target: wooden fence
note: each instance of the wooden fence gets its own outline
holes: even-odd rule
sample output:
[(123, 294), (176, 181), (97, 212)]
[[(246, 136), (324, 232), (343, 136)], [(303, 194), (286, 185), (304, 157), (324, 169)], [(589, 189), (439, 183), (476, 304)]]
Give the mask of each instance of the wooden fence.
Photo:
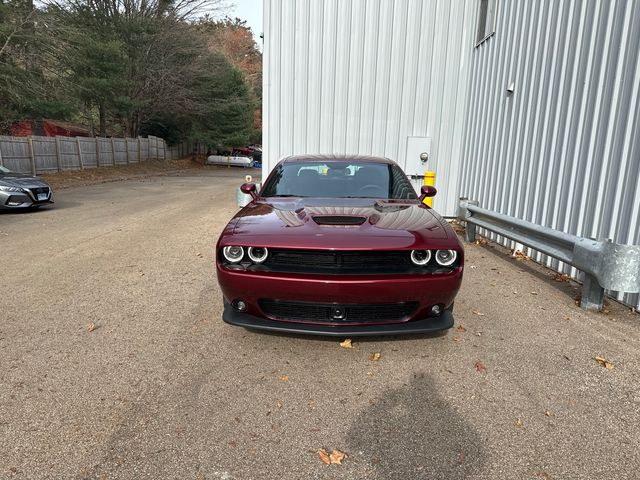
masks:
[(175, 145), (167, 147), (167, 158), (172, 160), (186, 157), (192, 155), (195, 149), (198, 154), (204, 155), (207, 151), (207, 147), (201, 143), (197, 145), (195, 143), (187, 141), (183, 141), (182, 143)]
[(130, 164), (150, 159), (167, 159), (167, 148), (163, 139), (156, 137), (141, 138), (63, 137), (43, 137), (39, 136), (21, 137), (0, 136), (0, 164), (13, 171), (21, 173), (30, 173), (34, 175), (54, 172)]

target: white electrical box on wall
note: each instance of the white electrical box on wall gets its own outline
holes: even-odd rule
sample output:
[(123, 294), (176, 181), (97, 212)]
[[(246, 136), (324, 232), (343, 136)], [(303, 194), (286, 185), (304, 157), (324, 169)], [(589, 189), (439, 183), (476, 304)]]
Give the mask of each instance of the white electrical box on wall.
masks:
[(426, 170), (435, 170), (435, 159), (431, 149), (432, 137), (408, 136), (407, 141), (406, 156), (404, 166), (405, 172), (410, 179), (412, 184), (418, 193), (423, 183)]

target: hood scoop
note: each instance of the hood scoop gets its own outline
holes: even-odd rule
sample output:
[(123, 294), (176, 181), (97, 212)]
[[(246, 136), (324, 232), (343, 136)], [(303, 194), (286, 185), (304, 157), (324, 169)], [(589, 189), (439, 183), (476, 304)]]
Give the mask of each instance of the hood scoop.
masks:
[(316, 215), (312, 217), (316, 224), (320, 225), (339, 226), (356, 226), (361, 225), (368, 219), (363, 216), (330, 215)]

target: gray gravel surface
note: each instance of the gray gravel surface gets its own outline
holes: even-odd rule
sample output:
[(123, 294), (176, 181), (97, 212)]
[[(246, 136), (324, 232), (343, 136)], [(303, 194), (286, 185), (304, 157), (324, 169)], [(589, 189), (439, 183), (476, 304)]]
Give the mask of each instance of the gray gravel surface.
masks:
[[(573, 303), (579, 289), (528, 261), (516, 260), (500, 248), (482, 245), (468, 245), (466, 277), (454, 309), (457, 327), (443, 336), (356, 339), (352, 349), (341, 348), (335, 339), (257, 333), (226, 325), (221, 321), (222, 299), (215, 280), (214, 247), (219, 232), (235, 211), (235, 190), (246, 171), (220, 168), (178, 176), (150, 178), (58, 191), (54, 208), (24, 214), (0, 214), (0, 249), (3, 287), (0, 296), (0, 478), (263, 479), (640, 479), (640, 316), (612, 302), (606, 315), (585, 313)], [(342, 465), (324, 465), (318, 458), (318, 449), (338, 449), (348, 454)], [(610, 370), (594, 361), (597, 354), (614, 363)], [(369, 360), (374, 351), (382, 354), (378, 362)]]

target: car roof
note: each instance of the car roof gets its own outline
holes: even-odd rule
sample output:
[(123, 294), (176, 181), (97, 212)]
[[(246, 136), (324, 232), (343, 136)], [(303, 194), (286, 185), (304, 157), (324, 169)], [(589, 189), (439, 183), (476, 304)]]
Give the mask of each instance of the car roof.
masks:
[(314, 162), (318, 161), (322, 162), (341, 161), (372, 163), (395, 164), (397, 163), (392, 160), (387, 158), (367, 155), (328, 154), (310, 154), (306, 155), (294, 155), (285, 157), (281, 159), (281, 163)]

